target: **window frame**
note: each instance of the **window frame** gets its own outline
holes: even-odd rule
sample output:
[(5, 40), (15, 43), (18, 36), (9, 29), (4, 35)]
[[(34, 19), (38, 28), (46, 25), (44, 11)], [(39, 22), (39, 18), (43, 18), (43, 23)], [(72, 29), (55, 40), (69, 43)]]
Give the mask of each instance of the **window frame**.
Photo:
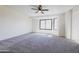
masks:
[[(42, 30), (52, 30), (52, 19), (40, 19), (39, 24), (39, 29)], [(50, 20), (51, 22), (51, 29), (46, 29), (46, 20)], [(45, 29), (41, 28), (41, 21), (45, 21), (45, 28), (43, 28)]]

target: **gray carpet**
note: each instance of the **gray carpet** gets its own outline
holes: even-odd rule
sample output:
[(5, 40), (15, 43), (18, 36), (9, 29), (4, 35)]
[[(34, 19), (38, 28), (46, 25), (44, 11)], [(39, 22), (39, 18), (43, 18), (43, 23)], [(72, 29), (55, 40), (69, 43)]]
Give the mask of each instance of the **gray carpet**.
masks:
[(41, 34), (37, 33), (31, 33), (33, 34), (28, 34), (27, 36), (27, 34), (12, 38), (6, 40), (0, 41), (0, 53), (78, 53), (79, 51), (79, 45), (71, 40), (66, 39), (59, 37), (58, 37), (54, 35)]

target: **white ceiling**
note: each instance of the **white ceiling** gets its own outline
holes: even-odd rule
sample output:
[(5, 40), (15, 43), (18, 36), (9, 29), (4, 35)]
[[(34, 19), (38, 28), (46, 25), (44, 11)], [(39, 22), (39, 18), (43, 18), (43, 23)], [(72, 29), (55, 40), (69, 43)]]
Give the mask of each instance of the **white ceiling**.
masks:
[(10, 6), (6, 6), (16, 11), (18, 11), (24, 13), (25, 15), (33, 17), (34, 16), (38, 16), (51, 15), (60, 14), (65, 12), (73, 8), (75, 6), (71, 5), (43, 5), (43, 8), (49, 9), (49, 11), (44, 11), (44, 14), (38, 13), (34, 13), (37, 11), (35, 10), (30, 9), (32, 8), (36, 8), (36, 5), (8, 5)]

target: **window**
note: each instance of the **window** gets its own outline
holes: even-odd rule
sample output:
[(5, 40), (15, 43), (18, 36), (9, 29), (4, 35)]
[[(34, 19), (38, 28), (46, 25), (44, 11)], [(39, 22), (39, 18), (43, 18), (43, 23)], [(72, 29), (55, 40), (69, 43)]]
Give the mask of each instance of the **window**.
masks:
[(40, 23), (41, 27), (39, 28), (44, 29), (45, 29), (45, 20), (41, 20), (41, 25)]
[(41, 21), (40, 19), (40, 23), (39, 26), (41, 30), (52, 30), (52, 19), (42, 19)]

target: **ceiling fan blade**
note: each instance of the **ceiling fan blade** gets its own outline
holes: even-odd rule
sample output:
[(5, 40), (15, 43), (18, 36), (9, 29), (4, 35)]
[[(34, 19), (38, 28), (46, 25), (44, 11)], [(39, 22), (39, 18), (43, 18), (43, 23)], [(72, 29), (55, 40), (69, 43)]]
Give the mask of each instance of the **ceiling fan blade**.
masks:
[(42, 9), (42, 11), (48, 11), (48, 9)]
[(36, 12), (34, 13), (37, 13), (39, 12), (39, 10)]
[(32, 8), (30, 9), (37, 10), (39, 9)]
[(42, 15), (43, 14), (45, 13), (41, 11)]

